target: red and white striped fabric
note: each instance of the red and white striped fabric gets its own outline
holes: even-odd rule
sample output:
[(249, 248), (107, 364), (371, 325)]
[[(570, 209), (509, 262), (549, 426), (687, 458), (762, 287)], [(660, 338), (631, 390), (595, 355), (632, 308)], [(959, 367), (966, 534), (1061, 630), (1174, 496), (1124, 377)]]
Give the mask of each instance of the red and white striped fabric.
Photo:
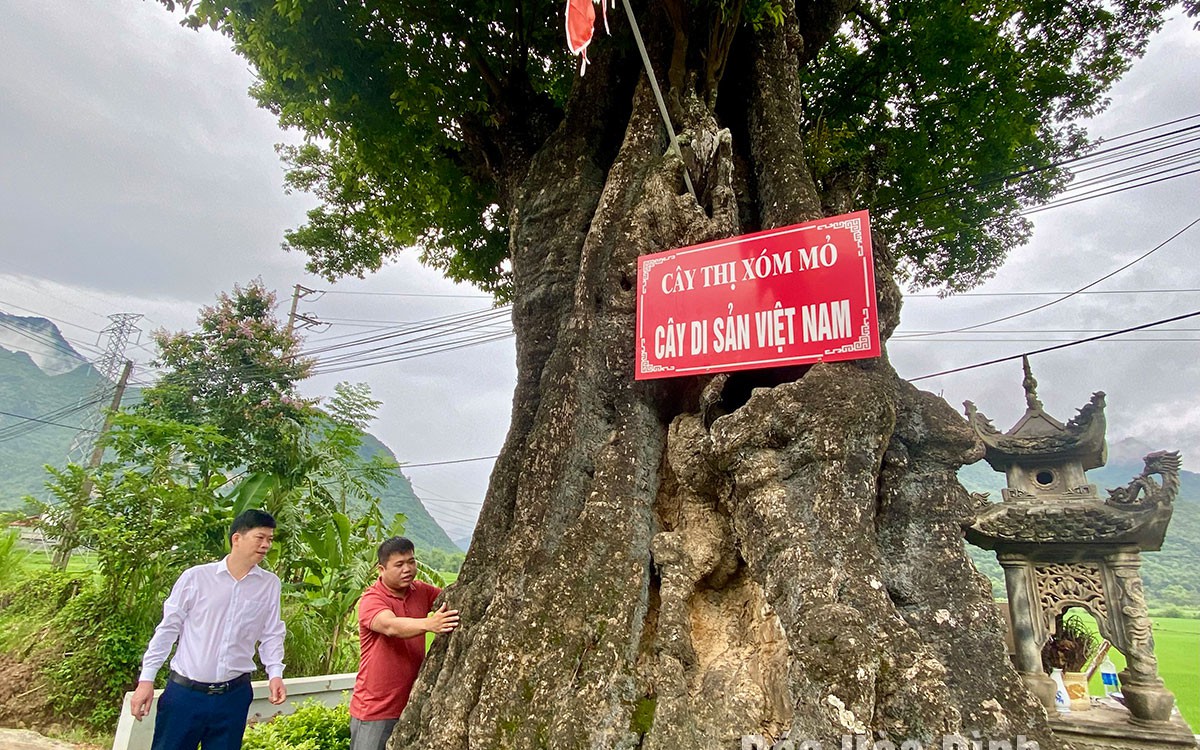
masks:
[(592, 40), (594, 31), (596, 15), (594, 5), (600, 5), (606, 32), (610, 33), (608, 27), (605, 0), (567, 0), (565, 19), (565, 26), (569, 50), (572, 54), (581, 56), (581, 76), (585, 74), (588, 61), (586, 50)]

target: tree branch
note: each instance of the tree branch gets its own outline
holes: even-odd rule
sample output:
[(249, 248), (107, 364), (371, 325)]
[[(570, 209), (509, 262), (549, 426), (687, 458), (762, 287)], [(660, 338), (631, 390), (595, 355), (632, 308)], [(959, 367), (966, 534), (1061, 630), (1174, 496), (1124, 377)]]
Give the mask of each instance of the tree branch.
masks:
[(831, 40), (846, 16), (862, 0), (802, 0), (795, 5), (798, 22), (799, 33), (802, 40), (801, 49), (795, 51), (802, 66), (812, 61), (823, 46)]

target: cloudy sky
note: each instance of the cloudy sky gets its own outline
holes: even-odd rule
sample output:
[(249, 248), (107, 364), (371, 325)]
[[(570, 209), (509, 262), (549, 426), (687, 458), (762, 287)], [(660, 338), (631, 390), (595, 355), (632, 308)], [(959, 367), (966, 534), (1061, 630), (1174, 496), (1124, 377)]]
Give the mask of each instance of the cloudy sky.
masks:
[[(47, 4), (0, 0), (0, 271), (0, 311), (51, 318), (83, 353), (91, 355), (109, 313), (144, 313), (143, 328), (187, 329), (216, 293), (259, 276), (285, 298), (295, 283), (327, 293), (304, 298), (299, 310), (332, 324), (308, 338), (311, 348), (341, 343), (409, 323), (486, 310), (491, 300), (471, 288), (452, 285), (407, 256), (370, 278), (329, 283), (304, 273), (302, 258), (279, 250), (283, 232), (301, 223), (312, 199), (284, 193), (274, 143), (298, 141), (247, 98), (252, 72), (217, 34), (191, 32), (151, 0), (89, 0)], [(1026, 310), (1093, 281), (1138, 257), (1200, 216), (1200, 173), (1038, 214), (1033, 243), (1016, 251), (992, 281), (967, 295), (946, 299), (913, 295), (906, 301), (901, 334), (890, 346), (891, 358), (903, 376), (915, 377), (1177, 315), (1200, 310), (1200, 225), (1090, 291), (1137, 293), (1082, 294), (1033, 313), (978, 330), (923, 338), (917, 332), (961, 328)], [(396, 452), (433, 515), (457, 538), (470, 529), (486, 487), (491, 460), (428, 466), (419, 465), (495, 455), (504, 439), (515, 376), (511, 338), (497, 342), (319, 377), (307, 384), (310, 395), (328, 395), (338, 378), (368, 382), (383, 405), (375, 431)], [(1162, 329), (1036, 356), (1033, 363), (1047, 409), (1065, 421), (1097, 389), (1108, 393), (1110, 443), (1131, 437), (1154, 447), (1175, 448), (1200, 458), (1199, 318)], [(1200, 113), (1200, 35), (1186, 18), (1171, 22), (1112, 95), (1113, 105), (1088, 128), (1094, 136), (1110, 138)], [(1019, 363), (1012, 362), (920, 381), (956, 406), (971, 398), (1005, 430), (1023, 410)], [(152, 356), (145, 337), (128, 353), (141, 364)]]

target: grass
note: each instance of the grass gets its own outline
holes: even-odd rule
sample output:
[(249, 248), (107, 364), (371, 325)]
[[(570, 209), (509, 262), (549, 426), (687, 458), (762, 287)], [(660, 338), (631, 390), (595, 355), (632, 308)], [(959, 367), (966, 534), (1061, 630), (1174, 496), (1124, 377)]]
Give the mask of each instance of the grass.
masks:
[[(39, 549), (30, 551), (27, 557), (22, 561), (22, 567), (33, 574), (52, 569), (52, 554)], [(68, 572), (85, 572), (95, 570), (97, 565), (97, 556), (91, 552), (77, 552), (72, 554), (67, 567)]]
[[(1153, 617), (1154, 647), (1160, 675), (1168, 689), (1174, 694), (1181, 714), (1195, 732), (1200, 728), (1200, 626), (1200, 620), (1190, 619)], [(1125, 657), (1114, 648), (1108, 652), (1119, 672), (1125, 668)], [(1089, 684), (1093, 695), (1104, 695), (1098, 671)]]

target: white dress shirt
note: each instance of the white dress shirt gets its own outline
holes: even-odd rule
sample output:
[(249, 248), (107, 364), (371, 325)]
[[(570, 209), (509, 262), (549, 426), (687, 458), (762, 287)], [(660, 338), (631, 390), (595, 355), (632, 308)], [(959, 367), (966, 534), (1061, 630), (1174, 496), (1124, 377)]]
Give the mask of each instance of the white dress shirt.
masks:
[(274, 574), (255, 565), (239, 582), (230, 574), (226, 559), (189, 568), (180, 577), (163, 605), (164, 614), (143, 657), (140, 679), (153, 681), (177, 640), (178, 647), (171, 661), (172, 671), (197, 682), (224, 682), (255, 670), (253, 656), (256, 643), (260, 657), (269, 677), (282, 677), (285, 628), (280, 611), (281, 583)]

